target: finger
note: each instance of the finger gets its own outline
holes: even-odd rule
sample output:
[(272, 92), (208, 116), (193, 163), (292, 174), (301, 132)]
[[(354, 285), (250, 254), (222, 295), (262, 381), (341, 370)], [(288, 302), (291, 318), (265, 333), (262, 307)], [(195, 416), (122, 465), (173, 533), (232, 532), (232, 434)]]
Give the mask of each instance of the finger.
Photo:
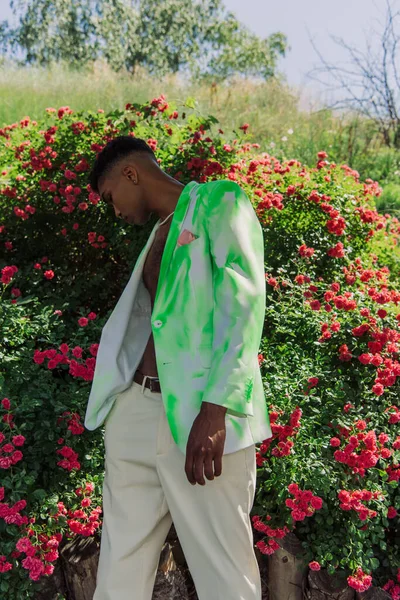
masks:
[(223, 454), (219, 453), (218, 454), (214, 456), (214, 475), (217, 477), (221, 475), (222, 471), (222, 455)]
[(196, 482), (194, 477), (193, 468), (193, 452), (191, 447), (188, 443), (187, 449), (186, 447), (186, 451), (185, 472), (188, 480), (193, 486)]
[(194, 456), (194, 475), (195, 481), (201, 485), (205, 485), (205, 482), (203, 474), (204, 462), (205, 449), (203, 447), (201, 451), (201, 452)]
[(212, 448), (207, 448), (207, 449), (204, 462), (204, 473), (208, 480), (213, 480), (214, 478), (213, 465), (213, 453)]

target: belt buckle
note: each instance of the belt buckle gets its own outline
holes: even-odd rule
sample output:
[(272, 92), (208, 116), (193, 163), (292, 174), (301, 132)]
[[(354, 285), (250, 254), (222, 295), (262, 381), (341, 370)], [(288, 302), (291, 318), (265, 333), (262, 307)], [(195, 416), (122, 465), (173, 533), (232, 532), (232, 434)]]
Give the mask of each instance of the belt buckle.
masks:
[(150, 384), (150, 391), (155, 391), (157, 390), (153, 390), (153, 382), (155, 381), (159, 381), (159, 379), (157, 378), (151, 378), (150, 380), (149, 378)]

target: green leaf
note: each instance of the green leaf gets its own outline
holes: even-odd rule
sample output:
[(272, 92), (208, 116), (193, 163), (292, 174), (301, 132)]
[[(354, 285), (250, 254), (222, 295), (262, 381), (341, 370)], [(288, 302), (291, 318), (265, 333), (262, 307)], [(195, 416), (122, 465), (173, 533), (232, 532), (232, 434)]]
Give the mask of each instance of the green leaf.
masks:
[(189, 107), (190, 108), (195, 108), (196, 104), (196, 102), (195, 98), (191, 97), (188, 97), (185, 102), (185, 106)]
[(379, 474), (382, 480), (385, 481), (388, 479), (388, 473), (386, 471), (380, 470), (378, 469)]
[(30, 303), (36, 298), (34, 297), (36, 296), (30, 295), (21, 300), (18, 300), (17, 303), (19, 305), (23, 305), (29, 303)]
[(37, 489), (33, 492), (33, 496), (39, 500), (41, 501), (42, 500), (47, 496), (47, 492), (43, 489)]
[(376, 558), (371, 558), (370, 561), (371, 567), (374, 571), (375, 570), (380, 566), (380, 561)]
[(334, 566), (333, 565), (329, 565), (327, 568), (328, 574), (333, 575), (335, 574), (336, 570)]
[(17, 529), (15, 525), (7, 525), (5, 529), (8, 535), (9, 534), (11, 536), (15, 536), (16, 532), (16, 528)]

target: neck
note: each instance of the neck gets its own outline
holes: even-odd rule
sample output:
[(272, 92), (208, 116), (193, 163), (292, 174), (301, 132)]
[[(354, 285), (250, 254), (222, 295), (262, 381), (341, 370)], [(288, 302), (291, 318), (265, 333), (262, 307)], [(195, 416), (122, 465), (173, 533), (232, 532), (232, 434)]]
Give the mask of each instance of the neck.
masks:
[(166, 174), (162, 180), (158, 179), (153, 179), (150, 197), (150, 205), (149, 207), (150, 211), (158, 215), (160, 222), (162, 222), (167, 219), (167, 223), (173, 218), (169, 215), (174, 212), (184, 186), (184, 185)]

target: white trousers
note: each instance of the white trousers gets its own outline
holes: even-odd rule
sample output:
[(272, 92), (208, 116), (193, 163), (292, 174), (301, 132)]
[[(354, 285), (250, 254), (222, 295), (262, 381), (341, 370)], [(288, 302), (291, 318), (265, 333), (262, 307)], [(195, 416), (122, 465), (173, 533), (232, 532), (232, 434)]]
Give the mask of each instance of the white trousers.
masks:
[(185, 457), (172, 438), (164, 408), (161, 393), (156, 393), (133, 381), (130, 387), (119, 395), (106, 421), (105, 428), (105, 476), (103, 490), (103, 519), (99, 562), (94, 600), (151, 600), (161, 551), (172, 522), (177, 533), (200, 600), (261, 600), (261, 587), (260, 574), (255, 554), (251, 521), (249, 516), (254, 500), (256, 481), (255, 445), (222, 456), (222, 474), (210, 481), (205, 477), (205, 486), (189, 484), (184, 468)]

